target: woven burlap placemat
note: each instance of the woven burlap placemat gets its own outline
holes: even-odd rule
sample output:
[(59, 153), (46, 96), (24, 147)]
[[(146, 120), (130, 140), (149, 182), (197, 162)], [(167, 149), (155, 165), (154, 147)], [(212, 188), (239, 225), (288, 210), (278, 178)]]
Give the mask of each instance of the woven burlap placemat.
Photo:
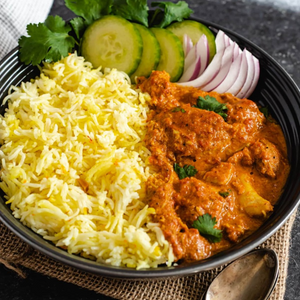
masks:
[[(53, 260), (29, 246), (9, 230), (4, 224), (0, 222), (0, 262), (24, 276), (24, 267), (48, 276), (86, 288), (113, 298), (125, 300), (152, 300), (173, 299), (180, 300), (195, 299), (199, 300), (209, 284), (217, 274), (221, 271), (223, 267), (191, 276), (164, 280), (151, 281), (127, 280), (113, 279), (84, 272), (74, 268), (65, 265)], [(283, 226), (270, 238), (259, 247), (270, 248), (276, 251), (279, 257), (279, 263), (280, 273), (277, 285), (270, 299), (273, 300), (282, 300), (284, 296), (288, 264), (289, 244), (289, 239), (296, 212), (295, 212)]]

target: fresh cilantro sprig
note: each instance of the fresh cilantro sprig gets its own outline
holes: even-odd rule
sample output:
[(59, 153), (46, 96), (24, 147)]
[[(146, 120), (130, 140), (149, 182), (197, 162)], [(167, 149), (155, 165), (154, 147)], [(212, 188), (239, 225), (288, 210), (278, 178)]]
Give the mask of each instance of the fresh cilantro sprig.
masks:
[(100, 0), (102, 1), (96, 0), (65, 0), (65, 5), (73, 12), (78, 16), (70, 20), (70, 23), (72, 27), (78, 41), (80, 40), (86, 28), (96, 20), (101, 18), (102, 16), (110, 14), (112, 11), (113, 0)]
[(92, 24), (95, 20), (100, 19), (102, 16), (110, 14), (112, 10), (113, 0), (100, 0), (102, 1), (96, 0), (65, 0), (65, 5), (73, 12), (78, 16), (83, 18), (86, 22), (87, 26), (88, 25)]
[(80, 42), (81, 38), (82, 37), (85, 30), (88, 26), (88, 24), (84, 19), (80, 17), (77, 17), (70, 20), (70, 23), (73, 29), (75, 35), (78, 41)]
[(19, 41), (20, 49), (20, 60), (26, 64), (38, 65), (43, 59), (49, 62), (53, 61), (57, 61), (63, 57), (67, 56), (68, 54), (73, 48), (76, 42), (74, 38), (68, 34), (71, 30), (70, 25), (66, 24), (61, 17), (57, 16), (49, 16), (44, 23), (35, 24), (31, 24), (27, 25), (27, 32), (29, 36), (22, 36)]
[(164, 2), (155, 2), (151, 3), (151, 7), (159, 7), (154, 11), (152, 11), (152, 15), (150, 15), (150, 20), (149, 24), (154, 27), (158, 27), (163, 28), (171, 24), (172, 22), (177, 21), (181, 22), (185, 19), (189, 18), (190, 14), (194, 13), (193, 12), (188, 6), (188, 4), (184, 1), (180, 1), (176, 3), (166, 1)]
[(196, 175), (197, 171), (195, 167), (190, 165), (184, 165), (183, 169), (182, 167), (181, 167), (176, 163), (174, 163), (174, 169), (178, 176), (180, 180), (185, 178), (187, 177), (191, 177), (195, 175)]
[(223, 198), (227, 198), (230, 194), (231, 190), (230, 189), (227, 191), (219, 191), (219, 195), (223, 197)]
[(260, 107), (259, 109), (261, 113), (263, 113), (266, 119), (270, 118), (269, 117), (269, 111), (268, 107)]
[(179, 106), (174, 108), (170, 111), (175, 112), (180, 112), (185, 113), (186, 111), (182, 108)]
[(216, 113), (223, 117), (223, 118), (226, 122), (227, 116), (227, 112), (226, 114), (227, 108), (226, 104), (221, 103), (216, 100), (215, 98), (208, 95), (207, 94), (204, 98), (200, 96), (197, 100), (197, 104), (194, 107), (201, 109), (202, 109), (215, 112)]
[(193, 222), (192, 227), (198, 229), (199, 233), (210, 242), (212, 243), (216, 243), (221, 241), (222, 237), (222, 230), (213, 227), (217, 224), (216, 219), (217, 218), (212, 218), (210, 214), (207, 213), (201, 216), (200, 216)]
[(148, 27), (148, 11), (149, 9), (147, 4), (147, 0), (114, 0), (113, 12), (114, 14), (122, 17), (128, 20), (140, 23), (147, 27)]
[(259, 109), (261, 113), (263, 113), (267, 121), (271, 123), (276, 123), (276, 120), (273, 119), (269, 112), (269, 108), (267, 106), (265, 107), (260, 107)]

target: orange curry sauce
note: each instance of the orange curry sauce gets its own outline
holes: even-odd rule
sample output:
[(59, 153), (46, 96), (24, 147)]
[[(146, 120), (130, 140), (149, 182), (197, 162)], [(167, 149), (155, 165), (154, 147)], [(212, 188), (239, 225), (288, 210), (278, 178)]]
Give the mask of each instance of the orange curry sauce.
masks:
[[(206, 258), (229, 247), (247, 236), (260, 227), (273, 210), (273, 206), (280, 197), (289, 172), (285, 139), (280, 128), (276, 123), (266, 119), (255, 103), (247, 99), (239, 99), (229, 94), (207, 93), (193, 87), (183, 87), (169, 81), (169, 76), (166, 72), (154, 71), (149, 79), (139, 78), (139, 88), (151, 96), (150, 110), (147, 127), (146, 144), (151, 153), (150, 162), (155, 168), (156, 172), (147, 180), (147, 194), (149, 198), (149, 205), (156, 209), (155, 221), (159, 222), (166, 238), (172, 246), (176, 260), (194, 261)], [(200, 234), (197, 229), (191, 227), (192, 223), (199, 217), (207, 213), (216, 218), (215, 228), (223, 230), (221, 242), (211, 243)], [(213, 96), (218, 102), (227, 104), (227, 121), (214, 112), (193, 107), (196, 103), (198, 96)], [(191, 165), (197, 169), (196, 175), (179, 180), (174, 168), (174, 162), (180, 166)], [(220, 192), (228, 192), (228, 197), (221, 196)]]

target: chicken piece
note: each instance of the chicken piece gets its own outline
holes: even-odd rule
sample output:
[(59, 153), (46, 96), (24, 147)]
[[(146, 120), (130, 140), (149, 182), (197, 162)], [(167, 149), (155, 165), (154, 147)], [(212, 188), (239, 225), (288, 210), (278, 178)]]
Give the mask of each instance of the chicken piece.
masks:
[[(171, 110), (167, 112), (164, 111), (156, 115), (151, 121), (156, 123), (156, 127), (165, 132), (167, 149), (176, 155), (185, 156), (197, 157), (203, 156), (207, 161), (212, 157), (219, 157), (226, 147), (230, 145), (231, 141), (232, 127), (225, 122), (221, 116), (213, 112), (192, 107), (189, 105), (181, 105), (185, 112), (175, 112)], [(147, 134), (149, 138), (148, 144), (158, 139), (155, 132), (151, 132)]]
[(238, 242), (239, 238), (244, 235), (245, 231), (249, 228), (244, 224), (243, 219), (236, 219), (230, 224), (227, 223), (223, 224), (223, 227), (227, 234), (230, 241), (235, 242), (235, 243)]
[(245, 144), (241, 149), (236, 152), (230, 157), (228, 158), (227, 162), (234, 164), (234, 165), (238, 163), (249, 166), (253, 164), (254, 162), (252, 155), (249, 149), (250, 144)]
[(241, 143), (245, 143), (254, 141), (255, 135), (260, 129), (265, 119), (263, 115), (259, 110), (256, 104), (250, 100), (246, 99), (242, 99), (237, 102), (237, 98), (233, 97), (232, 99), (228, 98), (227, 103), (228, 114), (227, 121), (228, 124), (232, 124), (235, 129), (235, 138), (241, 142)]
[(174, 107), (178, 107), (180, 105), (178, 100), (176, 96), (177, 89), (176, 85), (172, 84), (170, 81), (170, 76), (167, 72), (163, 71), (153, 71), (150, 77), (147, 79), (144, 77), (140, 77), (138, 80), (138, 87), (143, 91), (141, 92), (147, 93), (151, 96), (151, 100), (150, 104), (154, 106), (158, 110), (168, 110)]
[[(154, 220), (159, 223), (166, 239), (169, 241), (172, 246), (173, 252), (177, 260), (184, 258), (187, 261), (193, 261), (203, 259), (210, 255), (211, 247), (210, 243), (203, 237), (199, 233), (197, 229), (193, 228), (189, 228), (176, 212), (177, 203), (176, 202), (176, 193), (172, 184), (166, 183), (158, 188), (149, 203), (149, 206), (155, 208), (156, 212), (154, 216)], [(190, 178), (181, 181), (190, 181)]]
[(243, 165), (251, 166), (255, 161), (253, 157), (252, 158), (252, 154), (248, 147), (245, 147), (242, 152), (243, 155), (241, 161)]
[(234, 168), (233, 164), (226, 162), (222, 162), (216, 167), (215, 167), (206, 173), (203, 178), (205, 181), (213, 183), (219, 185), (227, 185), (230, 181), (232, 177), (234, 172)]
[(280, 154), (278, 150), (274, 144), (265, 139), (260, 139), (260, 140), (256, 142), (252, 145), (250, 146), (250, 150), (255, 161), (256, 167), (259, 172), (264, 175), (266, 175), (272, 178), (276, 178), (276, 173), (279, 167), (280, 159)]
[(265, 175), (271, 178), (276, 178), (276, 174), (279, 168), (280, 162), (280, 153), (276, 146), (267, 140), (268, 139), (262, 139), (258, 140), (249, 147), (245, 147), (242, 151), (237, 152), (232, 156), (227, 161), (234, 164), (239, 162), (243, 165), (250, 166), (254, 164), (256, 165), (256, 169), (263, 175)]
[(250, 217), (266, 217), (268, 213), (272, 211), (273, 207), (269, 201), (263, 198), (257, 193), (249, 182), (246, 177), (246, 175), (242, 175), (240, 179), (242, 183), (244, 186), (244, 193), (242, 193), (239, 197), (239, 202), (241, 206)]

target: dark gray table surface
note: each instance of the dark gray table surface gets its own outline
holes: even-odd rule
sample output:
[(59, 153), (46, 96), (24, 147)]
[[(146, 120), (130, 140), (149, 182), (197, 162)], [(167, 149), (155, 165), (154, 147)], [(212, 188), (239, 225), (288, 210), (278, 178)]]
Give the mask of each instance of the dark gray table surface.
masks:
[[(249, 39), (274, 57), (292, 77), (298, 86), (300, 86), (300, 57), (299, 53), (300, 45), (300, 0), (204, 0), (200, 1), (192, 0), (186, 0), (194, 11), (194, 16), (219, 24), (240, 34)], [(28, 271), (28, 276), (25, 280), (20, 278), (13, 272), (0, 265), (0, 300), (63, 300), (67, 299), (78, 300), (88, 299), (93, 300), (110, 300), (111, 298), (103, 296), (67, 283), (61, 282), (55, 279), (46, 277), (32, 271)], [(300, 300), (300, 215), (298, 210), (296, 220), (293, 227), (290, 244), (289, 263), (286, 289), (285, 300)], [(55, 0), (50, 14), (57, 14), (67, 19), (73, 16), (64, 5), (64, 0)]]

